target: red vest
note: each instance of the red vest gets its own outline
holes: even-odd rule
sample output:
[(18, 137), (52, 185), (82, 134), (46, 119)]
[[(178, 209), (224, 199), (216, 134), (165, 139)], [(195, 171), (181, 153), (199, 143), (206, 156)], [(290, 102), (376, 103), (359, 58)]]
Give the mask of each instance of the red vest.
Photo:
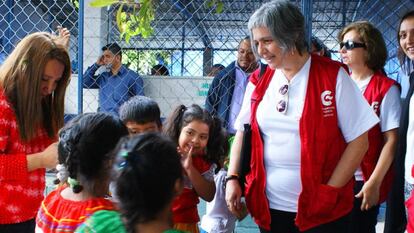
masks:
[[(301, 172), (302, 190), (298, 202), (298, 211), (295, 222), (301, 231), (306, 230), (337, 219), (349, 213), (353, 206), (353, 180), (350, 180), (343, 188), (335, 188), (326, 185), (338, 163), (347, 145), (338, 126), (336, 103), (335, 97), (337, 76), (340, 67), (339, 63), (317, 56), (312, 56), (306, 98), (302, 115), (299, 124), (301, 147)], [(274, 74), (274, 70), (267, 68), (262, 78), (257, 82), (258, 70), (254, 73), (250, 79), (256, 86), (251, 98), (252, 146), (251, 171), (246, 177), (246, 204), (256, 223), (262, 228), (270, 230), (271, 221), (268, 201), (265, 193), (266, 177), (263, 158), (263, 145), (256, 117), (257, 108)]]
[[(379, 123), (372, 128), (368, 131), (369, 143), (369, 148), (363, 159), (361, 164), (361, 168), (364, 177), (364, 181), (368, 180), (375, 168), (379, 158), (381, 152), (384, 145), (383, 135)], [(364, 93), (364, 96), (377, 115), (380, 116), (380, 108), (383, 99), (386, 94), (392, 85), (398, 84), (393, 80), (388, 78), (380, 72), (376, 72), (371, 79)], [(390, 190), (393, 179), (393, 169), (389, 169), (381, 185), (380, 190), (379, 204), (385, 201)]]

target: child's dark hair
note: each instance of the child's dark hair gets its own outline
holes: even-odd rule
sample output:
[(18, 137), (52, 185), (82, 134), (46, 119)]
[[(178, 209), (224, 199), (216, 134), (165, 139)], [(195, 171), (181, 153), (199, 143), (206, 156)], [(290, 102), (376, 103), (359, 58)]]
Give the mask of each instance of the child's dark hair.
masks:
[(165, 134), (172, 138), (174, 142), (179, 142), (178, 141), (182, 128), (186, 126), (193, 121), (200, 121), (208, 125), (209, 129), (209, 135), (208, 142), (206, 148), (206, 154), (204, 158), (209, 162), (214, 163), (220, 168), (220, 161), (222, 156), (227, 156), (229, 148), (227, 141), (227, 136), (220, 119), (216, 117), (212, 117), (208, 111), (202, 108), (198, 105), (194, 104), (188, 107), (183, 105), (179, 105), (168, 118), (165, 129)]
[(68, 174), (68, 182), (74, 193), (80, 193), (83, 189), (92, 194), (97, 195), (97, 191), (99, 180), (106, 177), (109, 178), (110, 170), (108, 166), (110, 161), (114, 156), (113, 152), (120, 138), (128, 133), (127, 129), (124, 125), (118, 118), (106, 113), (85, 113), (77, 116), (64, 127), (59, 133), (58, 156), (59, 164), (64, 166)]
[(119, 110), (120, 119), (125, 123), (129, 121), (135, 122), (139, 124), (143, 124), (151, 122), (155, 122), (160, 128), (162, 124), (160, 117), (160, 109), (158, 105), (155, 101), (148, 97), (144, 96), (134, 96), (124, 103), (121, 106)]
[(143, 134), (135, 135), (131, 138), (124, 138), (118, 147), (117, 157), (117, 161), (114, 166), (114, 170), (118, 171), (116, 186), (116, 193), (120, 203), (121, 214), (125, 217), (127, 224), (127, 228), (129, 232), (134, 232), (134, 226), (139, 223), (145, 223), (155, 219), (158, 215), (173, 199), (175, 195), (174, 189), (176, 181), (182, 178), (182, 168), (179, 155), (177, 152), (175, 143), (168, 138), (158, 133), (145, 133)]

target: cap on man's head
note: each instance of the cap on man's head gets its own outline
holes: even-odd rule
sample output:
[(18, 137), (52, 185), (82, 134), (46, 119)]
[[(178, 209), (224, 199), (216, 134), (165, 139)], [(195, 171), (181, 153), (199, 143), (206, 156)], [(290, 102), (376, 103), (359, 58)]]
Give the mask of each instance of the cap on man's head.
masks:
[(118, 44), (114, 42), (115, 43), (110, 43), (106, 45), (103, 48), (102, 46), (102, 51), (108, 50), (112, 52), (115, 55), (121, 55), (119, 56), (123, 55), (121, 53), (121, 48)]

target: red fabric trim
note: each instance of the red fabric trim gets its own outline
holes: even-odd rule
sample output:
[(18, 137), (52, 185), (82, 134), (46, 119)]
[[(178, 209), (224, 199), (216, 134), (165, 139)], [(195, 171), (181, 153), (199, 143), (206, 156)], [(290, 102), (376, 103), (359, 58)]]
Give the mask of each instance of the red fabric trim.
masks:
[(95, 198), (83, 201), (73, 201), (64, 199), (61, 195), (61, 193), (67, 186), (62, 186), (49, 194), (42, 203), (41, 207), (37, 216), (36, 221), (37, 226), (45, 233), (64, 232), (73, 232), (90, 216), (97, 211), (104, 210), (115, 210), (115, 206), (110, 200), (103, 198)]

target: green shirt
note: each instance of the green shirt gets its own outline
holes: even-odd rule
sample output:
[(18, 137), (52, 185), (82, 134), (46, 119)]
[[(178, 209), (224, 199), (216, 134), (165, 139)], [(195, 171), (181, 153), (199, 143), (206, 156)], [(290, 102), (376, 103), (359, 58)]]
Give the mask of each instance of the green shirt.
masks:
[[(123, 223), (120, 214), (116, 211), (112, 211), (102, 210), (96, 212), (91, 216), (79, 227), (77, 229), (74, 233), (127, 233), (127, 232)], [(164, 233), (187, 233), (179, 230), (169, 229), (171, 230), (164, 231)]]

